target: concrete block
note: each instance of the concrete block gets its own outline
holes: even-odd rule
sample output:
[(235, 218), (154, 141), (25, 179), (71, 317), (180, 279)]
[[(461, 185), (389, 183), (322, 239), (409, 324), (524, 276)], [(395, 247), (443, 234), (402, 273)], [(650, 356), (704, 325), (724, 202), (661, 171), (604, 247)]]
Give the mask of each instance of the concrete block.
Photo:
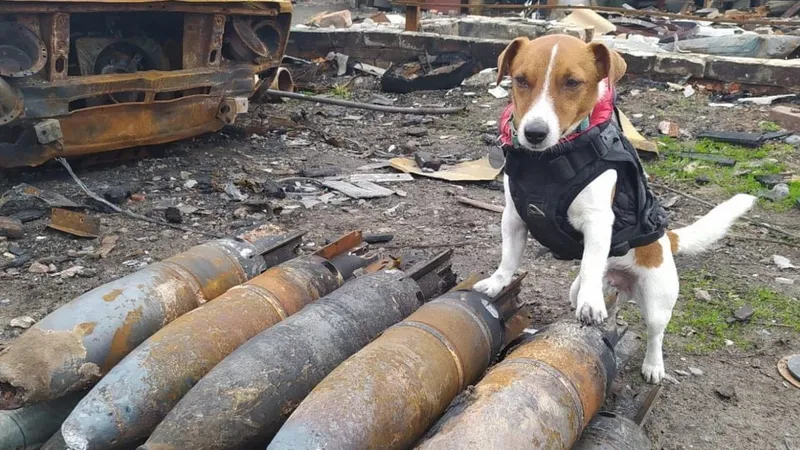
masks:
[(645, 75), (651, 74), (655, 65), (656, 57), (655, 53), (649, 53), (633, 51), (628, 52), (617, 50), (626, 62), (627, 66), (627, 72), (632, 74)]
[(770, 60), (751, 58), (731, 58), (717, 57), (708, 59), (706, 67), (705, 77), (710, 79), (747, 84), (785, 87), (789, 92), (799, 92), (800, 88), (797, 83), (800, 78), (800, 60)]
[(703, 78), (705, 73), (706, 57), (699, 55), (684, 55), (662, 54), (655, 54), (655, 59), (653, 69), (655, 73), (667, 75), (674, 75), (679, 77), (683, 77), (689, 75), (696, 79)]
[(365, 31), (363, 34), (363, 42), (366, 47), (379, 48), (395, 48), (399, 47), (399, 41), (400, 33), (381, 31)]
[(795, 132), (800, 132), (800, 108), (784, 105), (780, 105), (773, 108), (770, 113), (770, 120), (780, 125), (787, 130)]

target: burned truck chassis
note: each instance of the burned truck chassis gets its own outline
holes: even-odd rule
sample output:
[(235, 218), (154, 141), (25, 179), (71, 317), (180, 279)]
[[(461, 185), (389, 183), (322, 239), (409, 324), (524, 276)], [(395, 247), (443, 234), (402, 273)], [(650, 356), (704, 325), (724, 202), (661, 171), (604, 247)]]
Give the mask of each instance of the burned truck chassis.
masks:
[(243, 3), (227, 2), (128, 2), (113, 0), (103, 3), (71, 1), (55, 2), (0, 1), (0, 99), (0, 167), (36, 166), (56, 157), (66, 157), (168, 142), (218, 130), (234, 121), (237, 115), (247, 111), (249, 98), (262, 87), (268, 87), (280, 62), (287, 42), (291, 17), (291, 4), (288, 0)]

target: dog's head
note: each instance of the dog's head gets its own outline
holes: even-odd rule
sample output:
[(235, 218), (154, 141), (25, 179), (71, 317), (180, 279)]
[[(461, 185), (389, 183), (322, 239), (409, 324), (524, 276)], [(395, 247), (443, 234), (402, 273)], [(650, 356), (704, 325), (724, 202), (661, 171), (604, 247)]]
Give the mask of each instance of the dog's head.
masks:
[(592, 111), (605, 89), (601, 84), (606, 79), (615, 84), (626, 72), (626, 64), (620, 55), (600, 43), (587, 44), (576, 38), (566, 35), (550, 35), (531, 40), (524, 38), (518, 38), (511, 42), (498, 58), (498, 83), (508, 74), (512, 80), (512, 97), (515, 111), (513, 124), (521, 147), (533, 151), (542, 151), (558, 143), (561, 138), (573, 132)]

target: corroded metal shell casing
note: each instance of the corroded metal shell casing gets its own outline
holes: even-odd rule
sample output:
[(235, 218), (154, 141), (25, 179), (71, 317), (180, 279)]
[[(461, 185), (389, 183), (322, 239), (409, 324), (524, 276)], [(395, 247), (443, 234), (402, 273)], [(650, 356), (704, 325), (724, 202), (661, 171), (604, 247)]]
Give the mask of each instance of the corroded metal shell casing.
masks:
[(640, 426), (628, 418), (609, 412), (599, 412), (582, 433), (580, 440), (574, 445), (573, 450), (649, 450), (653, 447), (649, 439)]
[(489, 297), (474, 291), (458, 291), (448, 293), (425, 305), (407, 319), (386, 331), (381, 337), (347, 360), (322, 381), (297, 408), (267, 448), (271, 450), (340, 449), (356, 450), (365, 449), (403, 449), (413, 444), (446, 409), (456, 395), (481, 376), (501, 347), (504, 334), (502, 320), (496, 309), (489, 304)]
[(48, 402), (36, 404), (12, 411), (0, 411), (0, 450), (27, 450), (37, 448), (44, 443), (57, 431), (64, 420), (83, 396), (83, 393), (76, 393)]
[[(266, 268), (265, 254), (259, 253), (259, 246), (240, 239), (220, 239), (196, 246), (182, 253), (89, 291), (51, 313), (24, 333), (0, 352), (0, 409), (13, 409), (29, 404), (58, 398), (71, 392), (83, 390), (92, 385), (132, 350), (155, 332), (178, 317), (260, 273)], [(268, 260), (275, 265), (294, 257), (293, 248), (272, 245), (273, 250)], [(277, 236), (266, 240), (293, 242), (300, 237)]]
[(588, 422), (598, 411), (603, 403), (608, 386), (615, 372), (614, 348), (616, 337), (609, 339), (605, 332), (596, 327), (584, 327), (573, 321), (556, 323), (531, 336), (527, 336), (470, 391), (457, 401), (453, 405), (416, 448), (427, 450), (465, 450), (570, 449)]
[(235, 286), (215, 299), (180, 317), (157, 332), (134, 350), (107, 374), (78, 405), (61, 427), (66, 444), (79, 450), (123, 448), (141, 443), (184, 395), (221, 360), (258, 333), (288, 317), (314, 301), (340, 287), (345, 280), (332, 263), (320, 256), (308, 256), (288, 261), (270, 269), (242, 285)]
[[(262, 332), (235, 351), (213, 369), (181, 400), (156, 429), (140, 450), (182, 450), (241, 449), (268, 442), (295, 407), (326, 375), (348, 357), (366, 345), (387, 328), (406, 317), (422, 305), (425, 296), (417, 283), (401, 271), (393, 270), (360, 276), (280, 323)], [(335, 405), (335, 410), (346, 405)]]

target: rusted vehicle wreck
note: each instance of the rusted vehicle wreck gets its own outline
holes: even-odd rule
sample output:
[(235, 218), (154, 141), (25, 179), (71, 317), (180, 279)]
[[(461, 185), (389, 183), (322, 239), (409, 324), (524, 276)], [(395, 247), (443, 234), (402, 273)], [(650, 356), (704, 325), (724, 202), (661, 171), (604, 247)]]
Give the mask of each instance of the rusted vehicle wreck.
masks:
[(146, 0), (0, 0), (0, 167), (36, 166), (56, 157), (95, 153), (137, 146), (164, 143), (218, 130), (246, 111), (249, 99), (263, 87), (269, 86), (283, 55), (290, 27), (292, 7), (290, 0), (245, 1), (205, 0), (170, 1)]

